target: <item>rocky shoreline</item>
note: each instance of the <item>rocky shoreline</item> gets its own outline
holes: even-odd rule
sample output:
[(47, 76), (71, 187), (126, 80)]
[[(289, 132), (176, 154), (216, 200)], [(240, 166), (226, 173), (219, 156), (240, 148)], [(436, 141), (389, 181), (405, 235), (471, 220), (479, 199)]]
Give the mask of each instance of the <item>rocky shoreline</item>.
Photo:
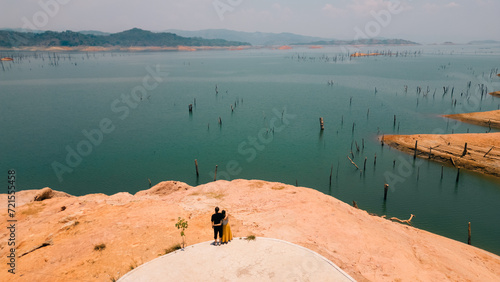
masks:
[(448, 115), (444, 115), (444, 117), (455, 119), (464, 122), (478, 125), (486, 127), (490, 129), (492, 128), (496, 128), (500, 129), (500, 110), (493, 110), (495, 111), (478, 112), (458, 114)]
[(386, 135), (381, 138), (382, 142), (403, 152), (422, 158), (436, 161), (452, 167), (461, 168), (493, 176), (500, 177), (500, 133), (483, 133), (479, 134), (449, 134), (445, 135), (431, 134), (401, 135)]
[[(244, 237), (250, 235), (281, 239), (297, 244), (315, 251), (332, 261), (358, 281), (440, 281), (444, 280), (461, 281), (495, 281), (500, 277), (500, 257), (472, 246), (403, 224), (397, 223), (381, 217), (372, 215), (313, 189), (257, 180), (219, 181), (193, 187), (181, 182), (167, 181), (135, 194), (119, 193), (114, 195), (94, 194), (76, 197), (47, 190), (28, 190), (18, 192), (16, 209), (18, 229), (16, 240), (18, 255), (25, 254), (17, 259), (18, 269), (10, 281), (67, 281), (74, 280), (97, 281), (108, 281), (119, 278), (132, 269), (165, 253), (165, 250), (181, 242), (181, 238), (175, 226), (178, 217), (184, 218), (190, 223), (185, 235), (189, 245), (211, 240), (210, 216), (215, 206), (226, 209), (231, 217), (230, 223), (234, 236)], [(8, 218), (5, 208), (0, 215), (4, 223)], [(0, 201), (5, 206), (7, 194), (0, 194)], [(7, 230), (3, 229), (0, 235), (6, 241)], [(7, 257), (2, 255), (0, 263), (7, 263)], [(4, 254), (6, 245), (2, 244), (0, 248)]]

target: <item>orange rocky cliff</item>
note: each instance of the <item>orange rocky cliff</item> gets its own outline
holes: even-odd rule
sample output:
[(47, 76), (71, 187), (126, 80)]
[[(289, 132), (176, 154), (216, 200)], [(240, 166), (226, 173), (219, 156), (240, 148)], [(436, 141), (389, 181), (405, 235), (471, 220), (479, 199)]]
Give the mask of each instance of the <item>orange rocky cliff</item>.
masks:
[[(21, 191), (17, 193), (16, 216), (18, 227), (16, 236), (18, 269), (16, 274), (9, 277), (9, 281), (107, 281), (119, 278), (132, 269), (161, 255), (168, 249), (182, 241), (179, 232), (174, 226), (179, 216), (189, 221), (189, 227), (185, 232), (188, 245), (212, 240), (210, 217), (216, 205), (228, 211), (231, 216), (230, 224), (234, 236), (241, 237), (252, 235), (282, 239), (310, 249), (328, 258), (358, 281), (497, 281), (500, 276), (500, 257), (480, 249), (435, 234), (369, 214), (365, 211), (354, 208), (332, 197), (312, 189), (256, 180), (234, 180), (230, 182), (222, 180), (194, 187), (181, 182), (167, 181), (135, 194), (119, 193), (114, 195), (94, 194), (76, 197), (47, 189)], [(0, 215), (3, 223), (8, 219), (5, 207)], [(4, 241), (8, 231), (3, 228), (0, 236)], [(1, 252), (5, 255), (7, 244), (0, 244)], [(0, 197), (0, 203), (8, 203), (3, 193)], [(1, 255), (0, 263), (5, 265), (7, 256)]]

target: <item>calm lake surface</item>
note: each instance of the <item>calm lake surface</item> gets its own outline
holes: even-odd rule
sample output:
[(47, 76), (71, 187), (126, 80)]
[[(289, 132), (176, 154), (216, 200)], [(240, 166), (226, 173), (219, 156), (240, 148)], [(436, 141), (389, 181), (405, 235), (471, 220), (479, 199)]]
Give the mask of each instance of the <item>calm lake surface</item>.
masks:
[[(169, 179), (196, 185), (212, 181), (216, 164), (218, 179), (262, 179), (313, 188), (351, 204), (354, 199), (360, 208), (376, 214), (405, 219), (414, 214), (414, 226), (463, 242), (467, 242), (467, 223), (472, 222), (472, 244), (500, 255), (500, 180), (462, 170), (459, 183), (455, 183), (456, 169), (444, 166), (444, 176), (441, 180), (441, 164), (413, 157), (386, 146), (381, 146), (376, 137), (387, 134), (448, 133), (485, 132), (489, 129), (442, 118), (441, 114), (494, 110), (500, 108), (500, 99), (487, 94), (481, 98), (480, 83), (490, 91), (500, 90), (499, 80), (494, 70), (500, 67), (500, 45), (446, 46), (378, 47), (371, 49), (399, 51), (404, 55), (368, 57), (348, 59), (340, 48), (278, 50), (262, 49), (226, 51), (116, 53), (4, 53), (0, 55), (24, 56), (13, 62), (4, 62), (0, 72), (0, 168), (6, 176), (8, 168), (17, 170), (18, 189), (36, 189), (47, 187), (73, 194), (135, 192), (149, 188), (148, 178), (154, 184)], [(362, 174), (347, 160), (352, 150), (356, 164), (362, 169), (366, 157), (366, 168)], [(382, 200), (384, 183), (391, 184), (387, 201)], [(319, 117), (323, 117), (325, 130), (320, 132)], [(194, 159), (199, 163), (199, 178), (195, 172)], [(188, 110), (188, 104), (193, 104), (192, 114)], [(450, 87), (443, 96), (443, 87)]]

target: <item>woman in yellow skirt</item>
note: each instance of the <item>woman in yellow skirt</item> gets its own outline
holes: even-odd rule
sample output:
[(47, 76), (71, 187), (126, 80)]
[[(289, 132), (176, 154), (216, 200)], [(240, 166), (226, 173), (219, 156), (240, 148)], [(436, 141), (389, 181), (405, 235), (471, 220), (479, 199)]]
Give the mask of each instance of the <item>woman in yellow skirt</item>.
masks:
[(227, 243), (233, 239), (233, 236), (231, 231), (230, 226), (228, 223), (229, 219), (229, 215), (227, 214), (226, 213), (224, 209), (221, 213), (224, 218), (222, 222), (223, 230), (222, 243)]

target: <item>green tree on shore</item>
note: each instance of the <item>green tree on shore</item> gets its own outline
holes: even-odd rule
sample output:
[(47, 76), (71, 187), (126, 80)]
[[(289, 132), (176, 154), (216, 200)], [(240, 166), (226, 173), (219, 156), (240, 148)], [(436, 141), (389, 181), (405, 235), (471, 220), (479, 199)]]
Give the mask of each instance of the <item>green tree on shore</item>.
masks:
[(184, 232), (188, 227), (188, 222), (182, 218), (180, 217), (178, 217), (178, 221), (175, 225), (178, 229), (182, 229), (180, 234), (182, 239), (182, 248), (184, 248), (185, 244), (185, 232)]

